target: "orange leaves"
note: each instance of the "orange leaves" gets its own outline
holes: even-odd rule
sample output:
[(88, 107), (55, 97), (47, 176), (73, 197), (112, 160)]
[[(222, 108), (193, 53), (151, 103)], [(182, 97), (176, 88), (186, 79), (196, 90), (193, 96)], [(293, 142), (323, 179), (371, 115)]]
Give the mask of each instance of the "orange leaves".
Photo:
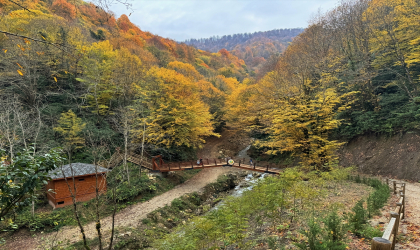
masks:
[(218, 52), (221, 54), (226, 57), (229, 57), (230, 53), (225, 49), (222, 49)]
[(17, 44), (17, 48), (18, 47), (22, 50), (20, 51), (25, 51), (26, 49), (22, 46), (19, 44)]
[[(17, 71), (19, 75), (23, 76), (24, 75), (22, 71), (18, 69)], [(23, 71), (23, 67), (18, 63), (15, 63), (20, 67)]]
[(76, 16), (76, 9), (74, 5), (70, 3), (65, 0), (57, 0), (52, 4), (51, 9), (55, 14), (63, 17), (68, 20), (71, 20), (75, 18)]

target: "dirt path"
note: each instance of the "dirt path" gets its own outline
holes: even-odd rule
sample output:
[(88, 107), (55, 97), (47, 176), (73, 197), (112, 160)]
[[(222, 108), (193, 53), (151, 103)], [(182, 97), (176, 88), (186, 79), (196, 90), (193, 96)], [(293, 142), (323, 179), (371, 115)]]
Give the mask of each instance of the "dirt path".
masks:
[(243, 150), (246, 146), (250, 144), (251, 140), (248, 135), (232, 128), (226, 128), (220, 133), (222, 137), (210, 137), (205, 139), (206, 141), (203, 148), (197, 152), (197, 158), (205, 158), (203, 159), (209, 158), (211, 159), (216, 158), (216, 159), (220, 156), (224, 157), (227, 156), (234, 157), (239, 151)]
[[(215, 182), (220, 175), (225, 174), (231, 171), (242, 171), (239, 169), (226, 167), (222, 167), (218, 168), (210, 168), (204, 169), (199, 173), (189, 180), (171, 190), (151, 199), (149, 201), (142, 203), (138, 203), (123, 210), (116, 215), (115, 222), (115, 227), (136, 227), (147, 214), (155, 210), (168, 204), (173, 200), (185, 194), (199, 191), (205, 186), (210, 183)], [(7, 245), (5, 249), (14, 249), (18, 250), (23, 249), (27, 250), (32, 249), (45, 249), (45, 245), (54, 240), (56, 242), (70, 240), (70, 243), (74, 243), (81, 240), (81, 235), (78, 227), (63, 227), (56, 233), (46, 234), (48, 235), (38, 234), (33, 237), (27, 234), (18, 235)], [(93, 222), (84, 226), (87, 238), (92, 239), (96, 237), (95, 223)], [(110, 233), (112, 223), (111, 217), (102, 219), (102, 229), (105, 235)]]
[(406, 214), (405, 218), (402, 222), (401, 228), (399, 231), (403, 233), (400, 243), (396, 245), (396, 249), (420, 249), (420, 183), (406, 183)]

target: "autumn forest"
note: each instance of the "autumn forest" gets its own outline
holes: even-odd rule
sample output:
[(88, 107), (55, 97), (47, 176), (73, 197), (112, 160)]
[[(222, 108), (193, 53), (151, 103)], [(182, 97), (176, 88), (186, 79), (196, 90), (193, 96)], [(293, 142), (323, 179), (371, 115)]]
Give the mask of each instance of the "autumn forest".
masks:
[[(338, 160), (337, 151), (343, 144), (360, 135), (370, 134), (390, 136), (418, 129), (420, 122), (420, 25), (420, 2), (413, 0), (343, 0), (336, 8), (313, 17), (305, 29), (285, 29), (208, 38), (191, 38), (181, 43), (141, 29), (126, 15), (117, 16), (107, 8), (106, 0), (98, 0), (95, 4), (81, 0), (0, 0), (0, 156), (4, 173), (0, 171), (0, 218), (10, 218), (12, 211), (18, 212), (17, 201), (29, 207), (33, 199), (24, 195), (41, 189), (48, 177), (39, 172), (55, 169), (57, 161), (91, 163), (99, 161), (97, 151), (105, 148), (100, 157), (110, 158), (117, 148), (150, 157), (160, 154), (167, 161), (176, 162), (197, 160), (197, 151), (204, 146), (208, 138), (219, 137), (226, 128), (237, 130), (254, 138), (252, 145), (254, 154), (265, 156), (272, 161), (287, 156), (305, 171), (334, 172)], [(39, 165), (32, 165), (28, 175), (25, 167), (29, 158), (38, 160)], [(14, 165), (16, 170), (9, 170), (8, 165)]]

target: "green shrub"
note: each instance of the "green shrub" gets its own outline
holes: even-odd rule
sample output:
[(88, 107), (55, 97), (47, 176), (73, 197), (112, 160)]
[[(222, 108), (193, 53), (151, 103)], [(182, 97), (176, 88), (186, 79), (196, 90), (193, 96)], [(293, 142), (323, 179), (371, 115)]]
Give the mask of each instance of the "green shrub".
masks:
[(360, 234), (365, 238), (369, 239), (373, 239), (375, 237), (382, 237), (383, 233), (379, 228), (373, 227), (369, 225), (365, 225), (367, 226), (362, 230), (361, 229)]
[(327, 239), (332, 242), (340, 242), (344, 240), (345, 235), (347, 231), (347, 229), (344, 223), (343, 224), (343, 219), (337, 214), (337, 210), (334, 210), (328, 214), (323, 220), (327, 234)]
[(322, 230), (320, 224), (318, 223), (313, 219), (311, 219), (308, 224), (308, 230), (302, 231), (300, 232), (308, 238), (307, 243), (296, 243), (295, 245), (300, 249), (305, 250), (309, 249), (310, 250), (327, 250), (326, 246), (322, 241)]
[(360, 236), (360, 233), (364, 228), (367, 222), (367, 212), (364, 207), (363, 205), (365, 200), (361, 199), (356, 204), (352, 209), (354, 213), (350, 215), (349, 221), (351, 230), (355, 234)]
[(52, 230), (56, 230), (65, 225), (75, 223), (74, 217), (66, 216), (67, 211), (63, 210), (57, 210), (50, 213), (36, 213), (33, 217), (30, 211), (26, 211), (20, 214), (15, 220), (15, 224), (21, 227), (27, 228), (32, 231), (44, 230), (45, 229)]
[(372, 217), (373, 215), (378, 214), (381, 208), (385, 205), (388, 200), (390, 196), (390, 190), (387, 184), (382, 183), (380, 180), (371, 178), (365, 178), (361, 179), (360, 176), (356, 176), (353, 181), (369, 185), (375, 189), (373, 193), (371, 193), (367, 199), (366, 210), (363, 205), (365, 201), (361, 200), (352, 208), (353, 214), (349, 214), (349, 222), (351, 231), (360, 237), (371, 238), (378, 236), (382, 236), (380, 230), (373, 228), (367, 223), (367, 219)]
[(187, 204), (182, 200), (178, 198), (174, 199), (171, 203), (171, 205), (172, 207), (177, 209), (178, 210), (182, 210), (186, 208), (187, 206)]
[[(308, 224), (308, 230), (300, 232), (308, 238), (307, 243), (298, 243), (294, 244), (300, 249), (321, 250), (346, 250), (346, 245), (344, 241), (346, 233), (346, 228), (343, 223), (343, 219), (338, 215), (336, 210), (334, 210), (318, 222), (314, 219), (311, 219)], [(323, 228), (322, 226), (320, 222), (323, 222)]]

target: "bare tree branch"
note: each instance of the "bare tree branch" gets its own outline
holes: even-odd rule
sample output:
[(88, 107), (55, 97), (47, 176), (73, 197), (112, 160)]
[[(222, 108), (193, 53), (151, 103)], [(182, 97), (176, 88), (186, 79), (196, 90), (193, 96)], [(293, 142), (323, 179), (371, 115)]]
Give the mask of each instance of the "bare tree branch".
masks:
[(18, 6), (22, 8), (27, 11), (31, 12), (33, 11), (31, 11), (25, 7), (15, 2), (16, 1), (9, 0), (9, 1)]

